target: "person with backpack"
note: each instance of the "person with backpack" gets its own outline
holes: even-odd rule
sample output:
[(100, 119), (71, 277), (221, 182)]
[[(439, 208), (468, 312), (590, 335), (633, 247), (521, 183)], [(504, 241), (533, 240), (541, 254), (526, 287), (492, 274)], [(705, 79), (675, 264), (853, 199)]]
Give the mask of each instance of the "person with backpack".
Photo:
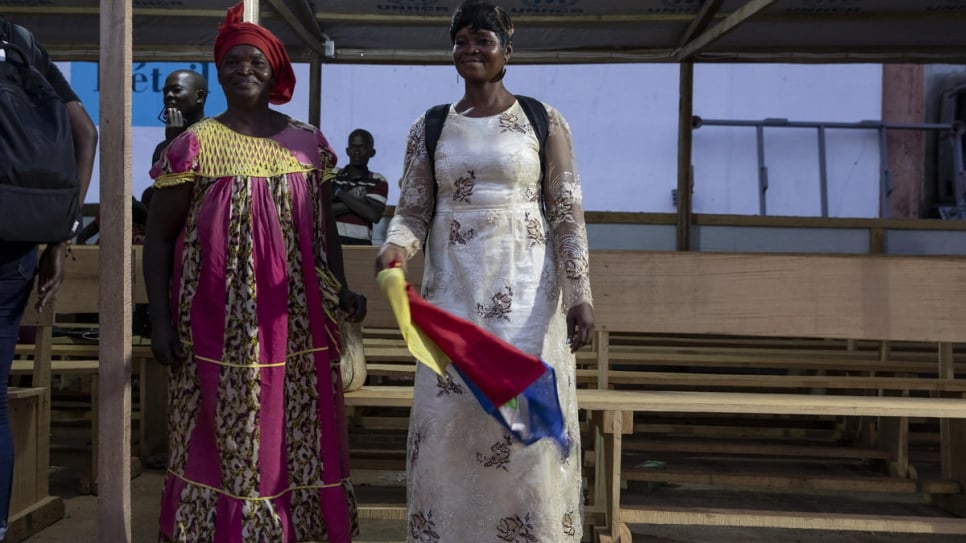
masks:
[[(38, 240), (30, 239), (29, 230), (21, 237), (11, 233), (0, 237), (0, 540), (5, 539), (12, 488), (14, 448), (7, 404), (7, 387), (21, 320), (36, 276), (38, 295), (37, 309), (42, 310), (52, 299), (63, 280), (63, 265), (67, 252), (68, 239), (72, 234), (70, 227), (65, 227), (57, 239), (45, 239), (46, 245), (38, 257)], [(58, 98), (46, 102), (52, 108), (66, 106), (65, 116), (69, 119), (69, 137), (63, 141), (73, 148), (72, 180), (78, 193), (70, 197), (78, 207), (83, 202), (92, 173), (98, 135), (96, 128), (77, 97), (45, 49), (27, 29), (6, 20), (0, 15), (0, 64), (7, 63), (3, 70), (18, 70), (25, 65), (40, 74), (46, 83), (38, 82), (54, 90)], [(5, 128), (4, 137), (9, 138), (6, 128), (21, 130), (21, 118), (6, 108), (2, 108), (0, 122)], [(0, 164), (20, 166), (22, 157), (0, 156)], [(8, 221), (3, 231), (15, 232), (14, 217), (5, 215), (0, 221)], [(10, 176), (5, 168), (0, 184), (6, 185)], [(3, 148), (3, 155), (10, 152), (9, 139)], [(41, 203), (36, 209), (43, 211), (45, 206)], [(16, 79), (5, 78), (5, 85)], [(79, 214), (79, 207), (71, 212)], [(23, 179), (29, 184), (31, 178)]]
[(464, 79), (464, 94), (456, 103), (430, 109), (410, 127), (398, 205), (375, 263), (376, 271), (400, 264), (425, 248), (422, 297), (445, 311), (469, 321), (554, 367), (566, 431), (573, 442), (569, 454), (562, 455), (558, 444), (549, 439), (526, 445), (513, 441), (509, 432), (482, 408), (463, 379), (449, 367), (444, 378), (422, 364), (417, 369), (410, 423), (407, 461), (409, 541), (527, 541), (580, 542), (582, 535), (581, 463), (575, 385), (575, 351), (589, 342), (594, 328), (586, 230), (583, 215), (581, 190), (568, 123), (556, 109), (533, 99), (511, 94), (504, 86), (514, 29), (508, 13), (487, 1), (465, 1), (454, 13), (449, 29), (456, 72)]

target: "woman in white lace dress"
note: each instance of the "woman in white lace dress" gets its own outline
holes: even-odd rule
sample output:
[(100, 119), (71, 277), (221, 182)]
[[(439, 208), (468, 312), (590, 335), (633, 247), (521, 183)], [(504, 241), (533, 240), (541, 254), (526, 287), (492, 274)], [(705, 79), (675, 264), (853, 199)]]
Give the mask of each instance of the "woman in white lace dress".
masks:
[(565, 456), (555, 442), (545, 439), (526, 447), (513, 440), (505, 428), (485, 413), (460, 377), (451, 369), (443, 379), (421, 365), (417, 371), (408, 445), (408, 541), (439, 543), (471, 542), (560, 543), (581, 541), (582, 529), (581, 465), (573, 351), (589, 342), (594, 326), (588, 268), (588, 252), (580, 186), (567, 122), (556, 110), (544, 103), (549, 119), (545, 179), (542, 183), (538, 138), (519, 102), (502, 84), (512, 47), (513, 27), (507, 12), (486, 2), (466, 1), (454, 14), (450, 32), (456, 69), (465, 82), (465, 95), (450, 107), (432, 160), (426, 151), (424, 115), (413, 124), (409, 135), (400, 201), (375, 266), (380, 270), (425, 248), (426, 261), (422, 295), (431, 303), (475, 323), (554, 367), (567, 430), (574, 445)]

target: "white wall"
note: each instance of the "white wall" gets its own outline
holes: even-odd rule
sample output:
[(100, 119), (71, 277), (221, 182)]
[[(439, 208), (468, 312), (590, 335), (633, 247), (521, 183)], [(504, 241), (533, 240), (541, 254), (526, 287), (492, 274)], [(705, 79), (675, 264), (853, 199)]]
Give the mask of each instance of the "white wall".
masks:
[[(570, 65), (566, 66), (516, 66), (510, 63), (506, 83), (511, 92), (536, 96), (560, 110), (571, 124), (588, 210), (673, 212), (671, 190), (676, 187), (678, 86), (678, 66), (667, 64)], [(854, 122), (881, 117), (881, 67), (877, 65), (729, 65), (696, 65), (694, 113), (706, 118), (754, 120), (777, 116), (797, 121)], [(397, 186), (409, 127), (419, 114), (434, 104), (455, 101), (462, 95), (462, 85), (452, 67), (323, 65), (322, 128), (344, 163), (345, 138), (353, 128), (366, 128), (375, 135), (377, 153), (369, 166), (390, 179), (390, 204), (399, 199)], [(754, 130), (706, 127), (694, 132), (695, 206), (696, 212), (757, 214), (758, 202)], [(816, 135), (813, 130), (766, 129), (766, 160), (770, 169), (769, 214), (819, 215)], [(878, 206), (878, 152), (875, 134), (833, 130), (828, 134), (830, 215), (835, 216), (874, 217)], [(160, 125), (134, 127), (133, 190), (137, 197), (147, 185), (151, 150), (164, 134)], [(292, 102), (280, 109), (300, 119), (307, 115), (308, 68), (300, 64), (295, 71), (300, 82)], [(95, 185), (87, 201), (98, 201)]]

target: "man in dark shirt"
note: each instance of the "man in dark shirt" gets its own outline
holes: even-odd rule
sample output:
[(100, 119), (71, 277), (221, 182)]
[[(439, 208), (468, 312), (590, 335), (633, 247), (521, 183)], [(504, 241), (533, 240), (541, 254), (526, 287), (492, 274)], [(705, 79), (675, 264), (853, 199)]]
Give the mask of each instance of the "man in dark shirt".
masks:
[(346, 152), (350, 162), (344, 169), (335, 169), (333, 208), (342, 245), (372, 245), (372, 228), (381, 218), (385, 209), (388, 193), (388, 184), (383, 175), (368, 170), (368, 161), (375, 155), (374, 140), (370, 132), (363, 129), (356, 129), (349, 136)]
[[(5, 539), (12, 487), (14, 452), (13, 440), (7, 408), (7, 386), (20, 324), (35, 276), (39, 276), (37, 289), (39, 294), (38, 309), (42, 309), (54, 296), (63, 280), (63, 263), (66, 256), (67, 242), (46, 245), (39, 257), (36, 245), (31, 243), (0, 241), (0, 392), (0, 488), (0, 540)], [(0, 39), (13, 44), (25, 52), (30, 62), (47, 80), (65, 103), (70, 121), (80, 188), (79, 201), (83, 203), (92, 172), (98, 135), (94, 124), (56, 65), (51, 61), (45, 48), (37, 42), (29, 32), (8, 22), (0, 15)]]

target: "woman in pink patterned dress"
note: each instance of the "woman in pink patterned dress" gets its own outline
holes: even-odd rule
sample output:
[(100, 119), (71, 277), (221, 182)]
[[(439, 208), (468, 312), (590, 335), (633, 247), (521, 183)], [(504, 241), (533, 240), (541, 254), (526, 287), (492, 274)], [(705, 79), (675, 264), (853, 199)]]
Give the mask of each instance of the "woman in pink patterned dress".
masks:
[(347, 289), (331, 203), (330, 172), (337, 158), (320, 131), (268, 108), (289, 101), (295, 77), (283, 45), (265, 28), (240, 21), (241, 4), (230, 10), (215, 42), (215, 60), (229, 108), (222, 114), (195, 124), (170, 144), (151, 171), (157, 189), (150, 210), (143, 260), (152, 320), (152, 346), (157, 362), (171, 366), (169, 406), (169, 460), (160, 513), (160, 540), (176, 542), (349, 542), (358, 529), (354, 493), (350, 482), (335, 313), (341, 308), (353, 322), (365, 316), (365, 298)]

